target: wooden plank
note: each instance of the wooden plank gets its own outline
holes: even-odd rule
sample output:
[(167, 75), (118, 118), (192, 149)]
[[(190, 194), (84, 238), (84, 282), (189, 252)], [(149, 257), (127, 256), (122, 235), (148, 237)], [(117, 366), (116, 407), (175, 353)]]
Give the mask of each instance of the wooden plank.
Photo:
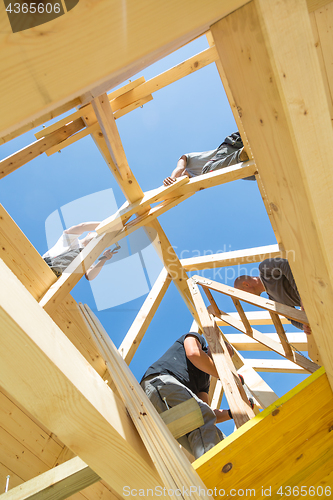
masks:
[(11, 173), (49, 149), (50, 148), (55, 145), (66, 139), (83, 128), (85, 127), (81, 117), (73, 122), (63, 126), (48, 136), (40, 139), (10, 156), (0, 161), (0, 179)]
[(106, 93), (98, 97), (92, 101), (92, 105), (105, 140), (114, 164), (117, 169), (119, 174), (123, 180), (128, 182), (131, 181), (132, 173), (128, 166), (126, 156), (123, 148), (110, 104)]
[(193, 194), (198, 191), (236, 180), (242, 179), (256, 173), (257, 169), (253, 161), (241, 163), (205, 174), (190, 179), (189, 183), (174, 192), (174, 195), (180, 195)]
[(37, 127), (42, 125), (46, 122), (57, 117), (81, 104), (81, 98), (77, 98), (72, 100), (71, 100), (49, 112), (37, 118), (32, 120), (21, 127), (17, 128), (12, 132), (0, 138), (0, 144), (4, 144), (21, 135), (29, 131), (31, 131)]
[(285, 353), (285, 357), (289, 358), (287, 359), (293, 358), (293, 352), (291, 347), (289, 343), (285, 332), (281, 322), (278, 314), (272, 313), (270, 310), (270, 314), (277, 333)]
[[(251, 325), (271, 325), (272, 321), (268, 311), (247, 311), (247, 317)], [(234, 312), (228, 312), (227, 314), (235, 319), (240, 320), (239, 314)], [(291, 322), (286, 318), (280, 315), (280, 319), (283, 324), (288, 324)], [(216, 321), (218, 325), (227, 325), (223, 320), (217, 319)]]
[[(251, 336), (247, 331), (242, 322), (236, 319), (231, 317), (222, 311), (220, 311), (220, 319), (223, 319), (226, 323), (259, 342), (263, 344), (281, 356), (285, 357), (285, 351), (283, 347), (280, 342), (276, 342), (269, 337), (266, 336), (257, 330), (252, 328)], [(290, 360), (294, 363), (302, 367), (311, 374), (319, 368), (317, 364), (309, 360), (298, 352), (291, 351), (291, 356)]]
[[(6, 266), (0, 260), (0, 269), (1, 281), (6, 283), (6, 289), (0, 289), (0, 334), (3, 353), (0, 369), (0, 384), (21, 404), (44, 425), (51, 430), (99, 475), (121, 495), (123, 486), (138, 487), (155, 487), (160, 483), (139, 437), (133, 427), (123, 405), (86, 361)], [(128, 467), (132, 468), (130, 478), (127, 472)]]
[[(79, 3), (71, 12), (52, 21), (52, 31), (48, 23), (40, 25), (37, 31), (30, 30), (30, 43), (26, 44), (26, 31), (12, 33), (5, 10), (5, 4), (1, 5), (0, 15), (1, 23), (0, 28), (1, 36), (0, 41), (4, 48), (0, 63), (2, 78), (0, 89), (1, 95), (6, 95), (0, 126), (1, 136), (5, 135), (82, 94), (89, 94), (92, 98), (117, 85), (146, 67), (175, 50), (199, 35), (205, 33), (211, 24), (243, 4), (245, 0), (227, 0), (222, 3), (218, 0), (211, 0), (208, 7), (198, 0), (165, 4), (157, 4), (152, 0), (142, 0), (139, 10), (136, 5), (129, 5), (124, 12), (120, 3), (102, 0), (96, 4)], [(82, 58), (82, 47), (75, 42), (82, 37), (85, 33), (84, 52), (86, 57)], [(124, 43), (124, 24), (126, 20), (126, 43)], [(179, 23), (179, 19), (186, 19), (186, 23)], [(43, 43), (39, 43), (40, 38), (44, 35)], [(96, 37), (96, 26), (98, 26), (98, 37)], [(14, 66), (18, 71), (12, 72)]]
[(293, 373), (298, 373), (303, 374), (301, 373), (307, 374), (306, 370), (300, 366), (296, 365), (289, 360), (258, 359), (256, 358), (254, 359), (246, 358), (246, 363), (250, 366), (255, 370), (260, 372)]
[[(149, 209), (149, 205), (158, 202), (169, 194), (173, 193), (179, 187), (189, 182), (189, 177), (184, 176), (171, 185), (166, 187), (162, 186), (161, 187), (147, 192), (142, 199), (134, 203), (125, 202), (123, 206), (114, 214), (101, 222), (96, 229), (97, 234), (101, 235), (103, 233), (121, 229), (126, 222), (135, 214), (143, 211), (144, 207), (147, 211)], [(173, 199), (176, 196), (172, 196)]]
[(50, 314), (55, 310), (81, 278), (85, 272), (93, 263), (104, 249), (132, 233), (140, 227), (153, 224), (155, 219), (171, 208), (180, 203), (185, 197), (178, 198), (169, 200), (159, 205), (152, 208), (141, 216), (127, 223), (119, 232), (105, 233), (103, 235), (95, 237), (72, 262), (55, 284), (51, 286), (39, 302), (42, 307)]
[(145, 97), (126, 107), (120, 110), (119, 110), (114, 113), (114, 119), (118, 119), (139, 107), (143, 108), (143, 105), (153, 100), (153, 96), (149, 95), (150, 96)]
[(145, 393), (119, 353), (108, 335), (96, 317), (87, 306), (81, 306), (81, 310), (91, 329), (92, 334), (105, 361), (109, 372), (116, 387), (138, 432), (141, 437), (154, 464), (166, 488), (175, 491), (184, 487), (189, 489), (192, 484), (196, 489), (193, 497), (199, 500), (198, 487), (202, 487), (205, 493), (204, 484), (198, 479), (191, 466), (180, 451), (179, 446), (175, 441)]
[(243, 309), (239, 300), (233, 297), (232, 296), (232, 300), (240, 317), (246, 331), (246, 332), (249, 336), (253, 336), (253, 330), (249, 322)]
[[(233, 115), (244, 145), (244, 148), (247, 153), (250, 160), (253, 160), (253, 154), (241, 119), (242, 113), (242, 109), (238, 106), (237, 106), (221, 61), (219, 58), (216, 62), (216, 66), (218, 71)], [(256, 180), (265, 206), (278, 243), (282, 248), (281, 240), (273, 217), (272, 216), (272, 210), (269, 204), (261, 178), (258, 172), (256, 172)], [(207, 39), (210, 46), (214, 46), (214, 40), (211, 32), (208, 32)]]
[(243, 375), (246, 385), (255, 399), (256, 399), (262, 408), (266, 408), (275, 402), (279, 398), (276, 394), (272, 389), (253, 368), (253, 367), (248, 364), (246, 359), (242, 358), (244, 362), (244, 366), (239, 369), (238, 373)]
[(200, 320), (200, 324), (211, 351), (213, 359), (227, 399), (237, 428), (241, 426), (254, 416), (253, 412), (246, 402), (247, 400), (244, 390), (239, 380), (232, 361), (228, 352), (226, 346), (218, 328), (214, 321), (209, 314), (203, 300), (198, 287), (191, 277), (188, 281), (191, 294)]
[(34, 478), (15, 488), (10, 490), (6, 493), (0, 495), (0, 500), (44, 500), (48, 499), (57, 500), (63, 500), (92, 484), (99, 480), (99, 476), (86, 465), (78, 456), (69, 461)]
[(197, 283), (224, 294), (231, 297), (237, 298), (245, 302), (278, 314), (283, 315), (290, 319), (293, 319), (302, 323), (308, 324), (307, 318), (305, 312), (286, 305), (246, 292), (237, 289), (212, 280), (206, 280), (198, 275), (194, 275), (193, 278)]
[[(288, 495), (287, 485), (291, 487), (298, 486), (300, 492), (302, 484), (309, 486), (319, 482), (318, 478), (326, 479), (332, 470), (333, 458), (333, 437), (330, 431), (333, 402), (326, 375), (320, 370), (318, 375), (314, 374), (267, 409), (224, 440), (219, 447), (197, 460), (193, 465), (207, 486), (218, 492), (220, 488), (229, 493), (241, 489), (250, 496), (250, 490), (255, 490), (257, 498), (278, 498), (278, 489), (282, 486)], [(312, 483), (307, 480), (313, 474), (317, 479)], [(228, 463), (232, 465), (223, 471), (223, 467)], [(312, 498), (307, 487), (307, 498)]]
[[(221, 405), (222, 400), (224, 391), (223, 386), (220, 380), (214, 378), (215, 381), (216, 379), (216, 382), (213, 393), (210, 403), (211, 408), (215, 409), (219, 409)], [(213, 379), (211, 378), (211, 384)]]
[(219, 57), (214, 46), (199, 53), (192, 57), (144, 83), (125, 95), (123, 95), (115, 99), (111, 105), (114, 110), (123, 108), (153, 93), (158, 90), (163, 88), (188, 75), (214, 62)]
[(84, 320), (83, 319), (77, 303), (69, 293), (52, 312), (50, 316), (60, 329), (64, 332), (67, 337), (102, 378), (104, 378), (106, 371), (105, 365), (102, 359), (100, 359), (99, 354), (96, 348), (95, 344), (91, 338), (90, 332)]
[(6, 211), (0, 204), (0, 257), (13, 272), (32, 295), (36, 299), (40, 298), (51, 285), (56, 281), (56, 277), (52, 271), (18, 226)]
[[(100, 130), (99, 123), (98, 125), (97, 118), (95, 123), (87, 127), (80, 132), (59, 143), (45, 151), (46, 155), (50, 156), (62, 150), (66, 147), (73, 144), (79, 140)], [(117, 119), (123, 116), (137, 108), (142, 106), (153, 99), (152, 96), (148, 96), (125, 108), (114, 113), (114, 118)]]
[[(47, 431), (22, 410), (23, 409), (16, 405), (4, 391), (0, 391), (0, 426), (2, 432), (11, 436), (11, 450), (15, 457), (19, 457), (22, 452), (22, 446), (40, 460), (45, 463), (47, 467), (53, 467), (62, 449), (62, 445), (54, 439), (51, 433)], [(6, 454), (1, 454), (0, 458), (0, 462), (6, 462)]]
[(160, 413), (160, 416), (168, 428), (175, 439), (176, 439), (204, 425), (204, 422), (201, 410), (197, 402), (194, 398), (192, 398), (164, 412)]
[(60, 151), (68, 146), (89, 135), (98, 130), (99, 130), (99, 125), (100, 124), (96, 123), (95, 124), (85, 128), (81, 131), (74, 135), (73, 135), (61, 142), (56, 144), (50, 148), (45, 151), (46, 155), (50, 156)]
[[(82, 106), (76, 111), (68, 116), (49, 126), (36, 133), (35, 134), (36, 140), (47, 135), (56, 130), (60, 127), (66, 124), (70, 121), (73, 121), (78, 118), (84, 118), (86, 112), (91, 110), (91, 104), (89, 104)], [(108, 94), (109, 101), (110, 100), (114, 99), (120, 95), (129, 91), (145, 82), (145, 78), (142, 76), (135, 80)]]
[(180, 260), (186, 271), (191, 271), (223, 267), (229, 267), (234, 265), (238, 265), (259, 262), (269, 258), (279, 257), (283, 255), (276, 243), (275, 245), (271, 245), (248, 249), (217, 253), (218, 254), (207, 255), (196, 257), (192, 257)]
[(150, 323), (153, 318), (170, 283), (171, 279), (165, 268), (163, 268), (159, 276), (153, 286), (131, 326), (121, 344), (118, 350), (125, 362), (129, 365)]
[[(285, 248), (295, 252), (295, 259), (289, 262), (320, 353), (332, 385), (333, 378), (332, 322), (330, 313), (333, 309), (333, 276), (331, 255), (333, 251), (332, 223), (333, 199), (330, 194), (333, 189), (333, 173), (329, 166), (333, 155), (333, 133), (326, 95), (312, 34), (308, 12), (304, 2), (274, 1), (266, 2), (259, 0), (243, 7), (218, 23), (211, 28), (216, 46), (237, 103), (243, 110), (242, 118), (261, 177)], [(313, 144), (323, 144), (319, 157)]]
[[(311, 12), (310, 17), (312, 32), (320, 66), (328, 104), (331, 118), (333, 119), (333, 93), (331, 92), (330, 83), (328, 80), (328, 74), (323, 52), (323, 47), (321, 41), (323, 37), (326, 42), (326, 33), (319, 33), (318, 29), (317, 18), (317, 14), (319, 14), (318, 22), (321, 23), (321, 18), (322, 10)], [(330, 48), (324, 41), (325, 45), (325, 54)]]
[[(266, 345), (259, 343), (254, 339), (249, 337), (245, 334), (225, 334), (227, 341), (233, 345), (237, 350), (244, 351), (265, 351), (270, 350)], [(301, 332), (291, 332), (287, 334), (288, 342), (296, 349), (300, 351), (306, 351), (308, 346), (307, 341), (307, 337), (305, 333)], [(264, 336), (269, 338), (277, 342), (279, 341), (279, 336), (275, 333), (263, 333)]]
[(333, 120), (333, 82), (332, 53), (332, 41), (333, 29), (332, 25), (333, 17), (333, 6), (331, 1), (330, 3), (318, 9), (314, 13), (319, 35), (320, 46), (322, 53), (323, 61), (325, 69), (324, 79), (324, 83), (327, 83), (329, 88), (329, 94), (328, 99), (331, 119)]
[[(205, 50), (174, 67), (146, 82), (143, 76), (113, 92), (108, 94), (108, 98), (113, 112), (116, 119), (139, 106), (153, 99), (151, 93), (156, 91), (211, 63), (218, 57), (214, 47)], [(80, 117), (84, 116), (85, 111), (91, 107), (90, 103), (67, 117), (35, 134), (35, 137), (38, 139), (56, 130), (61, 126)], [(135, 92), (129, 92), (140, 86), (139, 90)]]

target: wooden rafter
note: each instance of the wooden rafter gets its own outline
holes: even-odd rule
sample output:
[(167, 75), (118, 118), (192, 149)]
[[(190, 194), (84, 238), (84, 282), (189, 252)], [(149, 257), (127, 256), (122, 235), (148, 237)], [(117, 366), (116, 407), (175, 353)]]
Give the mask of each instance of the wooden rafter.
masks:
[[(178, 445), (174, 440), (146, 395), (120, 355), (110, 338), (88, 306), (82, 306), (81, 310), (89, 325), (93, 336), (106, 364), (107, 368), (128, 411), (166, 488), (174, 491), (193, 486), (205, 490), (205, 486), (194, 472), (190, 464), (183, 455)], [(199, 499), (198, 489), (194, 494), (194, 498)]]
[[(0, 336), (4, 354), (0, 367), (0, 384), (39, 421), (50, 429), (97, 473), (121, 495), (123, 486), (131, 483), (137, 486), (133, 473), (137, 470), (139, 483), (146, 486), (159, 485), (160, 481), (131, 422), (121, 401), (115, 396), (102, 379), (91, 367), (24, 287), (9, 270), (4, 263), (0, 261), (1, 282), (6, 282), (6, 289), (2, 288), (0, 292)], [(133, 467), (131, 477), (125, 472), (129, 466)], [(71, 402), (69, 406), (62, 401)]]
[(214, 362), (233, 416), (236, 425), (238, 428), (255, 415), (247, 402), (247, 398), (243, 388), (240, 382), (232, 360), (229, 354), (222, 336), (218, 327), (208, 312), (201, 295), (198, 287), (192, 278), (188, 279), (190, 292), (200, 320), (200, 325), (210, 348)]
[[(324, 83), (314, 43), (310, 19), (304, 2), (259, 1), (249, 3), (217, 23), (211, 29), (215, 43), (237, 105), (242, 108), (242, 119), (265, 189), (284, 248), (294, 252), (294, 258), (289, 261), (320, 353), (332, 386), (333, 384), (333, 357), (330, 313), (333, 309), (332, 230), (333, 198), (327, 194), (333, 190), (333, 173), (329, 166), (333, 155), (333, 134)], [(324, 144), (318, 156), (313, 144)]]

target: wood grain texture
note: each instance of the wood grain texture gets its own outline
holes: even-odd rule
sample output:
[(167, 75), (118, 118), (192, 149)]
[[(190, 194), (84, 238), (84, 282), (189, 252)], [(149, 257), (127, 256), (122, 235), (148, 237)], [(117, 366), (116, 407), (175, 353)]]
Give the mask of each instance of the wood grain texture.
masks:
[[(192, 464), (208, 488), (222, 488), (226, 491), (233, 489), (256, 489), (256, 498), (265, 498), (260, 491), (272, 487), (270, 497), (278, 499), (277, 491), (279, 487), (320, 484), (320, 478), (324, 484), (332, 484), (327, 478), (331, 472), (333, 463), (333, 436), (331, 431), (333, 403), (330, 387), (325, 373), (320, 370), (228, 437), (212, 450)], [(232, 465), (228, 472), (223, 473), (223, 466), (228, 463)]]
[[(242, 109), (242, 119), (274, 216), (284, 248), (288, 251), (294, 251), (295, 258), (289, 262), (320, 353), (329, 378), (333, 386), (332, 322), (330, 316), (333, 306), (333, 276), (332, 263), (333, 243), (332, 230), (333, 199), (330, 194), (333, 189), (333, 172), (330, 166), (333, 153), (333, 134), (325, 89), (313, 39), (309, 17), (305, 3), (299, 0), (289, 1), (266, 1), (257, 0), (248, 4), (210, 28), (236, 102)], [(324, 144), (318, 155), (318, 143)]]

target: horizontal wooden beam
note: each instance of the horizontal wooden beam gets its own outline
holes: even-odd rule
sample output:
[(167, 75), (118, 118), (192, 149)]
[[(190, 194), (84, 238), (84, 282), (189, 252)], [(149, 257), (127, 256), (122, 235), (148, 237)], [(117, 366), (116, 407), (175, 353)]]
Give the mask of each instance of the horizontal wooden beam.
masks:
[(29, 145), (10, 156), (0, 161), (0, 179), (11, 173), (22, 166), (43, 153), (53, 146), (60, 143), (85, 127), (84, 123), (81, 118), (79, 118), (72, 122), (64, 125), (46, 137), (44, 137)]
[[(123, 486), (130, 485), (134, 487), (153, 487), (161, 484), (155, 470), (137, 433), (134, 429), (123, 403), (120, 401), (24, 287), (0, 260), (0, 279), (7, 286), (0, 289), (0, 340), (3, 353), (0, 366), (0, 383), (20, 404), (85, 462), (121, 496)], [(129, 467), (132, 475), (127, 475)]]
[[(272, 320), (270, 316), (268, 311), (247, 311), (246, 314), (249, 321), (251, 325), (272, 325)], [(227, 314), (232, 317), (236, 319), (240, 320), (239, 314), (234, 312), (228, 312)], [(280, 316), (281, 322), (284, 324), (290, 324), (289, 320), (283, 316)], [(227, 323), (219, 319), (216, 319), (217, 324), (220, 325), (225, 326)]]
[[(5, 4), (1, 4), (0, 13), (0, 41), (7, 56), (0, 57), (1, 80), (0, 93), (6, 96), (0, 122), (0, 136), (4, 136), (55, 109), (67, 102), (83, 95), (89, 100), (118, 85), (151, 64), (182, 46), (196, 37), (206, 32), (212, 24), (243, 4), (245, 0), (227, 0), (222, 3), (218, 0), (211, 0), (208, 8), (200, 0), (156, 4), (153, 0), (142, 0), (139, 13), (134, 5), (128, 5), (124, 11), (122, 4), (108, 0), (102, 0), (95, 4), (86, 4), (81, 2), (69, 13), (63, 15), (46, 24), (39, 25), (37, 30), (29, 30), (30, 42), (26, 43), (26, 31), (13, 33), (5, 9)], [(82, 47), (75, 42), (82, 37), (85, 33), (85, 57), (82, 59)], [(12, 71), (13, 67), (20, 68), (20, 78)], [(178, 19), (186, 19), (186, 23), (180, 23)], [(96, 37), (96, 26), (98, 26), (98, 36)], [(38, 42), (43, 36), (43, 43)]]
[(224, 294), (231, 297), (235, 297), (245, 302), (275, 313), (286, 316), (288, 318), (300, 322), (304, 324), (308, 324), (308, 321), (305, 312), (283, 304), (240, 290), (212, 280), (207, 280), (199, 276), (195, 275), (192, 278), (199, 284), (208, 288)]
[(302, 367), (310, 373), (312, 373), (320, 367), (318, 365), (297, 352), (292, 350), (290, 346), (287, 354), (281, 342), (281, 339), (279, 335), (279, 342), (275, 342), (272, 338), (268, 337), (262, 333), (257, 330), (253, 328), (252, 329), (251, 333), (248, 332), (242, 321), (237, 320), (229, 316), (221, 310), (218, 317), (224, 320), (228, 324), (233, 327), (245, 334), (250, 338), (255, 340), (261, 343), (267, 347), (271, 350), (282, 356), (287, 358), (294, 363)]
[(288, 360), (280, 360), (258, 359), (250, 359), (246, 358), (246, 363), (250, 366), (256, 371), (261, 372), (267, 372), (290, 373), (300, 373), (309, 374), (306, 370), (300, 366), (295, 365), (295, 364)]
[(279, 248), (277, 244), (273, 245), (269, 245), (255, 248), (225, 252), (220, 253), (189, 258), (181, 259), (181, 263), (186, 271), (192, 271), (215, 268), (254, 263), (263, 261), (267, 258), (271, 258), (280, 256), (284, 253)]
[[(60, 120), (50, 125), (35, 133), (36, 139), (39, 139), (53, 132), (62, 126), (67, 124), (71, 121), (73, 121), (79, 118), (85, 119), (87, 114), (90, 114), (92, 107), (90, 102), (89, 104), (83, 105), (76, 111), (67, 116)], [(129, 83), (124, 85), (118, 89), (108, 94), (108, 97), (110, 101), (118, 97), (124, 93), (128, 92), (137, 86), (145, 82), (145, 79), (142, 75), (141, 77)]]
[[(244, 334), (225, 334), (226, 340), (234, 346), (237, 350), (244, 351), (265, 351), (270, 350), (269, 347)], [(288, 342), (296, 349), (300, 351), (307, 351), (307, 335), (303, 332), (294, 332), (290, 333), (287, 333)], [(269, 339), (279, 343), (279, 336), (275, 333), (265, 333), (261, 335), (263, 335)]]
[(136, 101), (145, 97), (202, 68), (212, 63), (218, 59), (218, 55), (215, 47), (210, 47), (175, 66), (160, 74), (144, 83), (133, 90), (115, 99), (111, 104), (113, 110), (122, 109)]
[(100, 477), (78, 457), (76, 457), (10, 490), (6, 493), (0, 494), (0, 500), (44, 500), (47, 498), (54, 500), (63, 500), (100, 480)]

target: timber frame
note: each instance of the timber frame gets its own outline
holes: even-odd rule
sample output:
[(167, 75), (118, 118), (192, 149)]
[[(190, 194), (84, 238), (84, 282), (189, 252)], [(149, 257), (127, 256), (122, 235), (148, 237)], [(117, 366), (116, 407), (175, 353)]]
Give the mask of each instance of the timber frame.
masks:
[[(322, 0), (190, 0), (165, 4), (140, 0), (140, 11), (128, 4), (128, 30), (136, 34), (123, 45), (122, 24), (109, 21), (123, 15), (116, 0), (80, 1), (72, 12), (26, 32), (11, 34), (3, 2), (0, 6), (0, 37), (6, 49), (0, 52), (2, 111), (0, 118), (1, 145), (59, 115), (69, 114), (36, 134), (36, 141), (0, 161), (0, 180), (43, 153), (49, 156), (90, 134), (125, 197), (123, 206), (98, 226), (98, 233), (58, 280), (4, 207), (0, 206), (0, 339), (2, 347), (0, 369), (0, 491), (7, 475), (11, 475), (11, 490), (0, 498), (16, 500), (71, 497), (75, 500), (122, 499), (124, 485), (134, 489), (195, 487), (204, 489), (226, 484), (244, 486), (250, 476), (256, 485), (269, 474), (270, 460), (284, 463), (283, 471), (274, 473), (274, 494), (280, 485), (333, 486), (332, 420), (333, 358), (332, 323), (333, 299), (333, 171), (331, 164), (333, 153), (333, 2)], [(249, 158), (247, 162), (191, 179), (183, 176), (170, 186), (143, 192), (128, 163), (117, 126), (117, 119), (152, 100), (154, 92), (210, 64), (216, 65)], [(220, 378), (212, 380), (209, 396), (212, 406), (219, 407), (224, 392), (239, 430), (191, 465), (174, 440), (198, 422), (194, 407), (184, 417), (165, 415), (163, 421), (154, 413), (128, 367), (172, 280), (193, 319), (191, 330), (206, 334)], [(157, 217), (201, 191), (250, 176), (255, 175), (278, 244), (179, 260)], [(161, 258), (164, 266), (117, 351), (108, 336), (87, 306), (77, 304), (70, 292), (102, 250), (141, 228), (145, 229)], [(290, 263), (307, 314), (188, 273), (195, 271), (259, 262), (269, 257), (287, 257), (291, 249), (296, 257)], [(115, 86), (202, 34), (208, 38), (207, 49), (146, 82), (143, 76), (112, 91)], [(304, 383), (280, 400), (259, 374), (263, 371), (312, 374)], [(289, 317), (311, 325), (312, 335), (283, 331)], [(211, 291), (229, 294), (237, 312), (221, 312)], [(282, 359), (245, 359), (239, 351), (274, 351)], [(249, 443), (256, 443), (255, 464), (246, 459), (242, 468), (242, 451)], [(85, 32), (85, 63), (75, 40)], [(253, 327), (273, 324), (277, 333), (262, 333)], [(265, 310), (245, 313), (240, 300)], [(277, 446), (265, 450), (265, 441), (275, 432)], [(301, 412), (313, 403), (317, 406), (303, 419)], [(224, 325), (232, 326), (238, 333), (223, 334)], [(235, 355), (230, 359), (225, 342), (232, 344)], [(280, 436), (295, 434), (295, 445)], [(246, 404), (249, 395), (255, 400), (254, 411)], [(243, 388), (236, 373), (244, 375), (246, 384)], [(298, 352), (308, 351), (311, 361)], [(99, 37), (91, 28), (99, 25)], [(76, 60), (75, 71), (67, 71)]]

